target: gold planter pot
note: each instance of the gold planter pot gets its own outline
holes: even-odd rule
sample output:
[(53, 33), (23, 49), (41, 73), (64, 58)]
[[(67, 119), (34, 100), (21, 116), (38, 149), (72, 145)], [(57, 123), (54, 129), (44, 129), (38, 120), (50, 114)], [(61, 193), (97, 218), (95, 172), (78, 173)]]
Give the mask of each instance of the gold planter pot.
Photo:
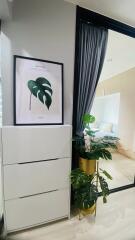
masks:
[(87, 209), (81, 209), (81, 211), (80, 211), (83, 216), (85, 216), (95, 213), (96, 209), (96, 204), (93, 204), (93, 206)]
[[(79, 168), (87, 174), (90, 175), (94, 174), (96, 171), (96, 160), (90, 160), (82, 158), (80, 158), (79, 161)], [(85, 216), (89, 214), (93, 214), (96, 210), (96, 204), (93, 205), (93, 206), (87, 209), (83, 209), (81, 210), (81, 214)]]
[(96, 169), (96, 160), (90, 160), (82, 158), (80, 158), (79, 161), (79, 168), (86, 173), (86, 174), (91, 175), (94, 173), (95, 173)]

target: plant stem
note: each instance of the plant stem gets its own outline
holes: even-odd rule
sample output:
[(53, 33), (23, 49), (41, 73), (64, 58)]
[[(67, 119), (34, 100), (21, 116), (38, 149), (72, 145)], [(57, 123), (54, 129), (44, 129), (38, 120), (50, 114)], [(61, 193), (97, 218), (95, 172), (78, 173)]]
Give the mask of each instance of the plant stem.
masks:
[(31, 110), (31, 102), (32, 92), (30, 95), (29, 108), (30, 112)]
[[(99, 161), (97, 161), (96, 172), (97, 170), (97, 182), (96, 185), (98, 189), (98, 184), (99, 170)], [(95, 216), (96, 218), (97, 208), (97, 202), (96, 200), (95, 212)]]

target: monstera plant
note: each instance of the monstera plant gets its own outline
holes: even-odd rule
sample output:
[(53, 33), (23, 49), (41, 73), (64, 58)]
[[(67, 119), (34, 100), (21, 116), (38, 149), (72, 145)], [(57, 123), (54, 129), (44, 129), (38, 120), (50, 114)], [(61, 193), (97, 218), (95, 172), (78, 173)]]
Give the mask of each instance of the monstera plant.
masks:
[(112, 180), (111, 175), (105, 170), (99, 168), (99, 160), (103, 159), (108, 160), (112, 160), (112, 155), (110, 149), (117, 149), (117, 145), (119, 140), (117, 137), (106, 136), (102, 137), (96, 137), (95, 132), (91, 126), (91, 124), (95, 122), (95, 117), (89, 114), (85, 114), (82, 118), (84, 127), (84, 130), (82, 136), (76, 136), (73, 140), (73, 146), (75, 150), (79, 156), (79, 168), (72, 170), (71, 175), (71, 182), (74, 194), (74, 201), (75, 205), (80, 211), (83, 215), (92, 214), (96, 211), (96, 203), (99, 196), (103, 196), (103, 202), (106, 203), (107, 201), (107, 197), (109, 194), (109, 189), (107, 179)]
[(43, 77), (41, 77), (37, 78), (34, 82), (34, 80), (29, 80), (28, 83), (28, 87), (30, 91), (30, 101), (29, 108), (31, 111), (31, 99), (32, 93), (42, 104), (46, 105), (47, 109), (48, 107), (48, 111), (50, 107), (52, 102), (52, 95), (53, 93), (52, 88), (50, 83), (47, 79)]

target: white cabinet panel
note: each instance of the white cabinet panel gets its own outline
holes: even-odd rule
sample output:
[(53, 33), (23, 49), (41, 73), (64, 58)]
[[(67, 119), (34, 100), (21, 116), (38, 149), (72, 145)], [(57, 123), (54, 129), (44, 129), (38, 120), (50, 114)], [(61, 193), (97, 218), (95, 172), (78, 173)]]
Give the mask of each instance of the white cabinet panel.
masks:
[(69, 206), (69, 201), (68, 203), (69, 195), (69, 191), (67, 190), (59, 190), (61, 191), (56, 191), (49, 193), (39, 195), (25, 198), (12, 200), (8, 201), (5, 202), (6, 216), (6, 222), (8, 231), (12, 231), (17, 230), (35, 225), (44, 223), (48, 221), (68, 216)]
[(5, 200), (21, 197), (35, 194), (49, 191), (64, 188), (69, 188), (69, 179), (71, 159), (69, 158), (65, 158), (61, 159), (53, 160), (49, 161), (37, 162), (24, 164), (20, 164), (8, 165), (4, 166), (4, 190)]
[(21, 127), (4, 127), (2, 130), (3, 153), (3, 163), (4, 165), (8, 164), (12, 164), (20, 162), (20, 163), (25, 162), (29, 162), (33, 161), (50, 159), (71, 157), (71, 126), (66, 125), (62, 126), (48, 126), (40, 127), (42, 126), (25, 127), (27, 126)]
[(4, 201), (4, 210), (5, 208), (4, 218), (8, 232), (16, 231), (38, 225), (65, 217), (68, 217), (70, 213), (70, 182), (71, 156), (72, 128), (68, 125), (60, 125), (58, 126), (8, 126), (2, 128), (2, 173), (3, 179)]

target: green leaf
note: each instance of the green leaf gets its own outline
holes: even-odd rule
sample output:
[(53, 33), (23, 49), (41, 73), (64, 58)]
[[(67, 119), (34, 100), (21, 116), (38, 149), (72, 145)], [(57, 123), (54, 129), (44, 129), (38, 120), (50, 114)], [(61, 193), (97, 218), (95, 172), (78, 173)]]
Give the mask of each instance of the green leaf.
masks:
[(116, 142), (120, 140), (118, 137), (108, 136), (104, 136), (103, 139), (109, 141), (116, 141)]
[(35, 81), (33, 80), (29, 80), (28, 83), (28, 87), (31, 93), (32, 94), (37, 98), (41, 101), (39, 102), (41, 102), (46, 105), (48, 109), (51, 105), (52, 101), (52, 95), (53, 93), (50, 82), (46, 79), (42, 77), (39, 78), (38, 77)]
[(84, 124), (87, 125), (85, 124), (89, 124), (95, 122), (95, 117), (94, 116), (87, 113), (85, 114), (84, 114), (82, 119)]
[(100, 169), (105, 176), (109, 179), (112, 180), (113, 178), (112, 177), (107, 171), (100, 168)]
[(95, 135), (95, 131), (89, 130), (91, 129), (87, 130), (86, 128), (86, 133), (90, 136), (94, 137)]
[(73, 169), (71, 173), (71, 182), (74, 193), (74, 198), (76, 207), (80, 209), (86, 209), (91, 207), (97, 201), (98, 195), (98, 190), (96, 184), (95, 186), (93, 182), (94, 178), (94, 175), (88, 175), (84, 172), (79, 169)]
[(99, 177), (98, 175), (100, 185), (102, 192), (101, 193), (103, 197), (103, 203), (106, 203), (107, 201), (106, 197), (109, 195), (109, 190), (108, 185), (106, 181), (103, 177), (99, 175)]
[(107, 203), (107, 199), (104, 195), (103, 198), (103, 203)]

